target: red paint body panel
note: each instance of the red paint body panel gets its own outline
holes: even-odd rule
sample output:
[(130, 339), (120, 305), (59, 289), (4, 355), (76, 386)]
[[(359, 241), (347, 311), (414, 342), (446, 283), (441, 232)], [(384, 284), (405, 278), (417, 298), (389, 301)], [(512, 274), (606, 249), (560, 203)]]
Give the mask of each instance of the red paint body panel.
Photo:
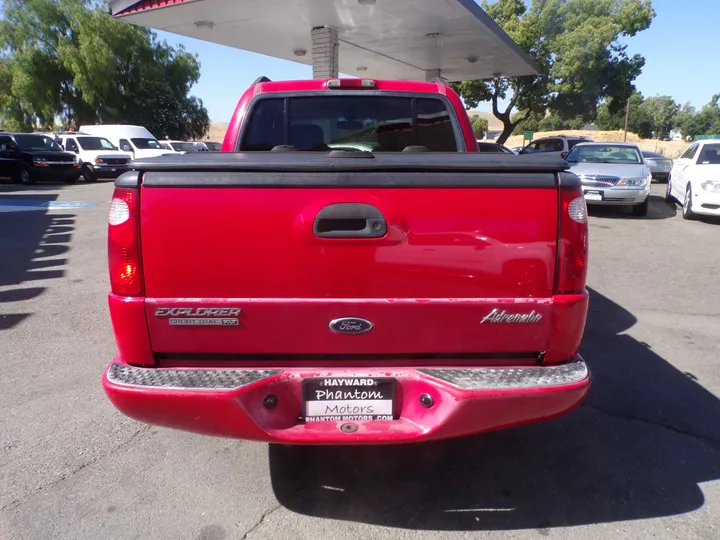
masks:
[(150, 344), (149, 336), (145, 313), (145, 299), (136, 297), (126, 297), (110, 294), (108, 300), (111, 320), (120, 356), (129, 359), (133, 365), (144, 366), (151, 366), (155, 364), (153, 353)]
[[(327, 80), (297, 80), (295, 81), (274, 81), (255, 84), (245, 91), (238, 103), (227, 129), (221, 151), (226, 152), (231, 152), (235, 149), (248, 108), (253, 99), (261, 94), (276, 93), (309, 92), (326, 92), (330, 95), (343, 95), (343, 90), (326, 88)], [(432, 82), (388, 80), (374, 80), (375, 86), (374, 91), (397, 92), (419, 95), (426, 94), (439, 94), (445, 96), (450, 102), (460, 125), (465, 146), (467, 152), (478, 152), (477, 138), (474, 133), (461, 99), (453, 89), (443, 84)]]
[[(407, 354), (438, 353), (471, 354), (483, 352), (500, 353), (528, 353), (535, 356), (546, 349), (553, 311), (552, 299), (519, 302), (513, 299), (496, 300), (476, 299), (374, 299), (352, 300), (228, 298), (181, 298), (177, 299), (148, 299), (146, 304), (148, 321), (154, 352), (170, 353), (219, 354), (241, 353), (246, 354)], [(167, 317), (154, 317), (157, 307), (238, 307), (242, 309), (239, 326), (193, 327), (170, 325)], [(535, 312), (544, 316), (539, 323), (522, 325), (480, 324), (481, 320), (495, 308), (522, 313)], [(373, 322), (375, 326), (369, 333), (359, 336), (341, 335), (328, 331), (328, 321), (348, 316), (361, 317)]]
[[(294, 444), (318, 444), (337, 445), (405, 443), (426, 441), (480, 433), (552, 418), (568, 412), (581, 402), (590, 387), (590, 379), (568, 385), (543, 388), (476, 391), (468, 391), (420, 374), (413, 369), (318, 369), (296, 368), (286, 370), (275, 376), (234, 391), (142, 389), (114, 384), (103, 377), (103, 386), (112, 403), (126, 415), (143, 422), (209, 435)], [(397, 421), (355, 421), (359, 428), (355, 433), (344, 433), (339, 428), (344, 422), (297, 422), (301, 412), (301, 382), (304, 377), (394, 377), (397, 381)], [(269, 410), (263, 407), (263, 399), (268, 393), (278, 396), (278, 407)], [(435, 405), (429, 410), (419, 404), (419, 395), (429, 393), (434, 399)]]
[[(142, 254), (147, 298), (550, 298), (552, 294), (557, 232), (557, 195), (553, 189), (511, 189), (493, 188), (415, 189), (397, 188), (353, 189), (261, 188), (219, 188), (205, 189), (172, 187), (164, 188), (142, 188)], [(313, 233), (313, 221), (322, 207), (341, 202), (370, 203), (383, 213), (388, 224), (388, 235), (377, 239), (318, 239)]]
[[(142, 248), (150, 337), (155, 352), (230, 353), (536, 353), (545, 350), (551, 322), (553, 274), (557, 233), (556, 190), (490, 189), (354, 189), (142, 188)], [(312, 223), (320, 209), (334, 202), (366, 202), (381, 210), (388, 222), (389, 234), (381, 239), (319, 239), (313, 234)], [(213, 327), (171, 326), (167, 319), (153, 316), (157, 307), (238, 307), (242, 309), (239, 326)], [(348, 338), (328, 331), (328, 321), (349, 316), (372, 320), (376, 327), (368, 334)], [(494, 308), (522, 314), (534, 312), (544, 316), (539, 323), (509, 325), (479, 324)], [(510, 216), (505, 201), (514, 200)]]
[(558, 295), (554, 297), (553, 321), (549, 335), (549, 340), (544, 361), (548, 363), (554, 363), (563, 362), (577, 354), (579, 350), (584, 332), (589, 302), (589, 296), (587, 291), (581, 294), (569, 295)]

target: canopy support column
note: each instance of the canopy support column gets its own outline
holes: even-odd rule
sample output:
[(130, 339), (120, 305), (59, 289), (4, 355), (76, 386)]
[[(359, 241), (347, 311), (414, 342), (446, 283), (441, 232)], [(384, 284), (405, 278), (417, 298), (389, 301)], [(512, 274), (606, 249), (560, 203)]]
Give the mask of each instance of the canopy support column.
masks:
[(431, 70), (426, 70), (425, 73), (425, 81), (429, 82), (433, 82), (438, 79), (442, 79), (441, 70), (439, 69), (435, 69)]
[(312, 46), (313, 79), (322, 79), (337, 78), (339, 71), (339, 42), (337, 29), (330, 27), (316, 27), (311, 30)]

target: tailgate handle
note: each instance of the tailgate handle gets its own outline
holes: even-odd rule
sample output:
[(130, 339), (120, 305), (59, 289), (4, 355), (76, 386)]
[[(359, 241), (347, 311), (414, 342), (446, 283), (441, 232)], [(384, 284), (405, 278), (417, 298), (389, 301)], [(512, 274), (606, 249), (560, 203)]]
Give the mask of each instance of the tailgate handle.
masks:
[(337, 203), (325, 207), (317, 214), (313, 227), (314, 235), (320, 238), (381, 238), (387, 234), (387, 223), (382, 213), (372, 205), (361, 203)]

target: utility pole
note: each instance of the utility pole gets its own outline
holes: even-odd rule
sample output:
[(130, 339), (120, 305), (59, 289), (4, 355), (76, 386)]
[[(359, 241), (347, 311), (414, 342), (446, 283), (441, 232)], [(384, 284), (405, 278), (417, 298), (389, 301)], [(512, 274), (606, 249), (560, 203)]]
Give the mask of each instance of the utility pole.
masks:
[(624, 130), (624, 142), (627, 142), (627, 136), (629, 120), (630, 112), (630, 98), (628, 98), (626, 109), (625, 123)]

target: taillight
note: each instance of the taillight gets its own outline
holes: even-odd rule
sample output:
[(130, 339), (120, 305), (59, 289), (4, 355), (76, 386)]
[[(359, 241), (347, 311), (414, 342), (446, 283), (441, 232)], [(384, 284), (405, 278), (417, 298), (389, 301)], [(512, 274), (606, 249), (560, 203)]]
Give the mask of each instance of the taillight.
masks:
[(131, 188), (115, 188), (110, 207), (108, 222), (108, 258), (111, 288), (113, 293), (118, 295), (135, 296), (143, 294), (140, 254), (139, 236), (138, 201), (139, 189)]
[(560, 185), (560, 213), (558, 239), (558, 267), (555, 290), (555, 294), (567, 294), (580, 293), (585, 290), (588, 260), (588, 222), (587, 209), (581, 185), (571, 175), (563, 176), (568, 179), (565, 186)]

